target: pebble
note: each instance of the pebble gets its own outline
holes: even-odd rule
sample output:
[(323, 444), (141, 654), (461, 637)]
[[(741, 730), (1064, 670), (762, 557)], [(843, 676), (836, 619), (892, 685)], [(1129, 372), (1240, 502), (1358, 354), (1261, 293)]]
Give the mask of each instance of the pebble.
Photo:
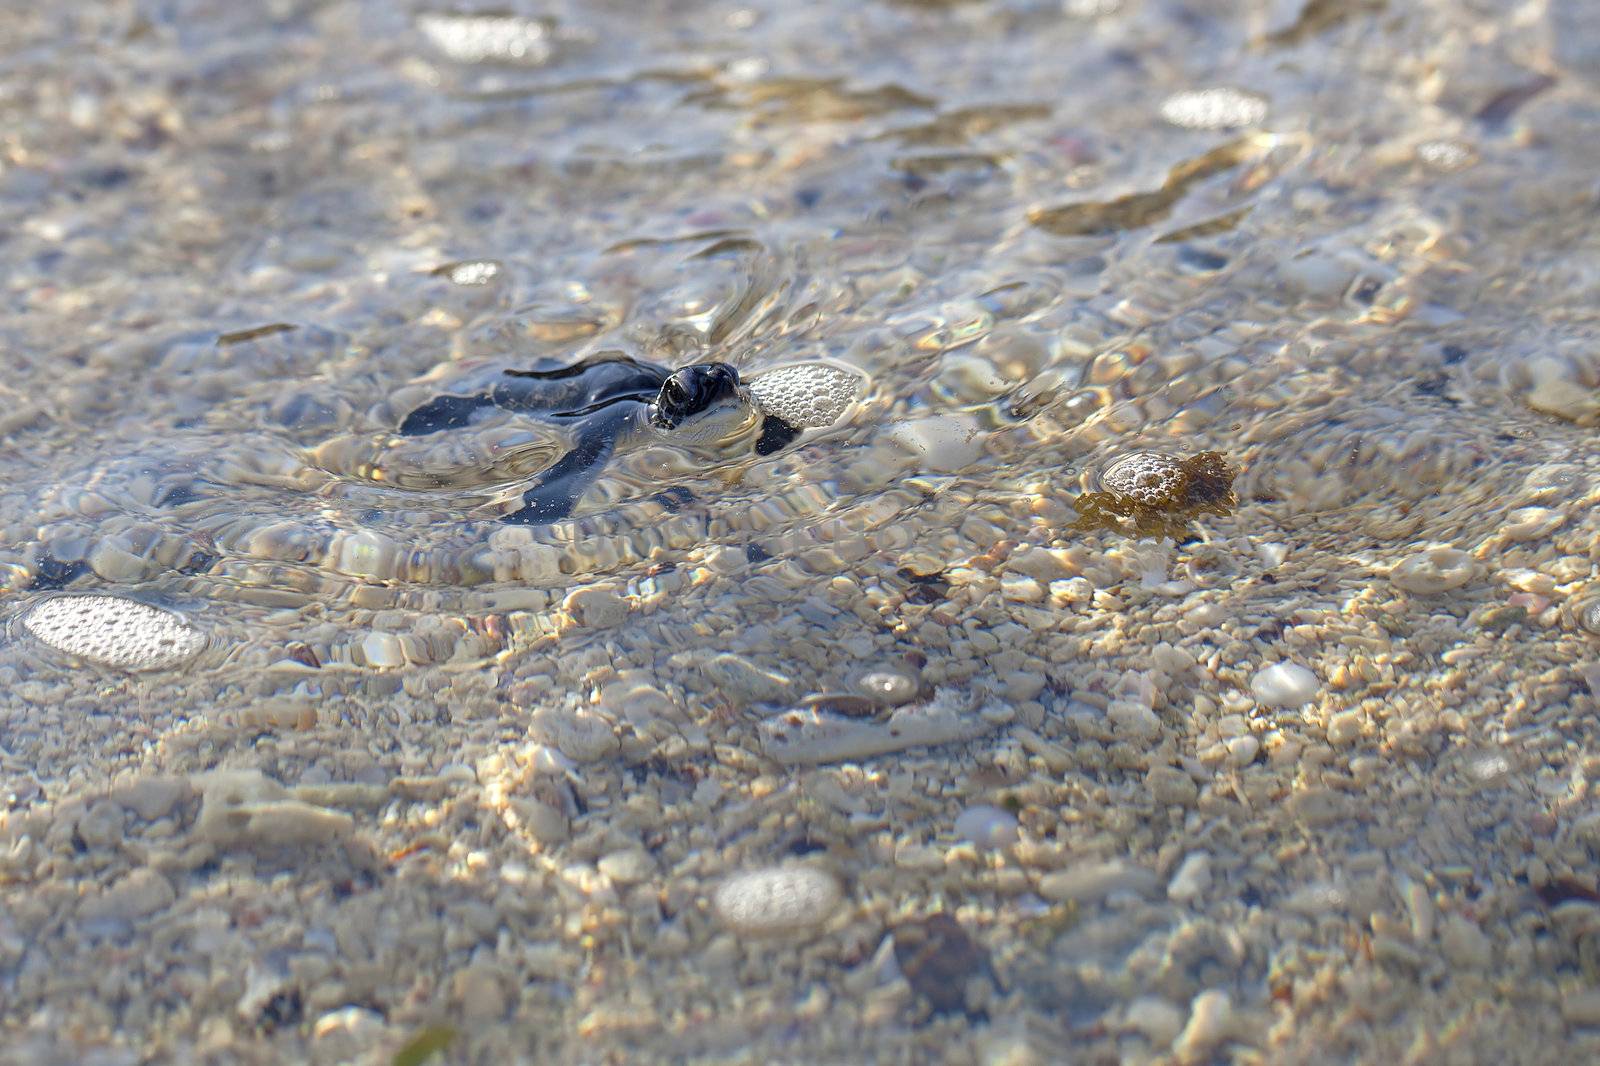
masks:
[(1127, 1006), (1124, 1016), (1124, 1027), (1142, 1035), (1155, 1046), (1168, 1047), (1182, 1030), (1185, 1019), (1181, 1010), (1165, 1000), (1150, 995), (1135, 1000)]
[(1203, 1062), (1214, 1049), (1231, 1035), (1233, 1011), (1231, 1000), (1227, 993), (1219, 990), (1208, 990), (1197, 995), (1192, 1002), (1187, 1024), (1172, 1045), (1172, 1050), (1179, 1060), (1185, 1062)]
[(1568, 1024), (1583, 1027), (1600, 1027), (1600, 990), (1588, 989), (1571, 991), (1563, 997), (1560, 1007), (1562, 1017)]
[(1129, 700), (1118, 700), (1111, 703), (1107, 709), (1107, 717), (1114, 729), (1119, 735), (1135, 739), (1150, 739), (1159, 735), (1161, 728), (1160, 719), (1150, 707)]
[(203, 634), (177, 613), (119, 596), (94, 594), (54, 596), (40, 601), (23, 618), (23, 626), (40, 641), (59, 650), (100, 665), (120, 670), (139, 671), (162, 669), (178, 665), (199, 653), (206, 643)]
[(254, 770), (223, 770), (201, 775), (202, 807), (194, 829), (198, 838), (222, 847), (264, 847), (326, 843), (347, 837), (353, 829), (353, 819), (347, 814), (290, 798), (282, 785)]
[(1007, 570), (1047, 584), (1054, 581), (1070, 579), (1074, 573), (1059, 556), (1047, 549), (1030, 545), (1018, 549), (1007, 560), (1005, 566)]
[(1436, 595), (1462, 587), (1475, 577), (1478, 570), (1473, 559), (1466, 552), (1450, 547), (1437, 547), (1413, 554), (1400, 562), (1392, 569), (1389, 576), (1392, 584), (1407, 592), (1418, 595)]
[(619, 885), (626, 886), (641, 883), (653, 877), (656, 872), (655, 864), (647, 853), (638, 848), (629, 848), (605, 855), (597, 863), (598, 870)]
[(841, 885), (831, 873), (813, 866), (788, 865), (757, 869), (734, 875), (720, 885), (713, 896), (712, 905), (721, 921), (735, 932), (758, 935), (802, 930), (821, 925), (835, 912), (843, 898)]
[(1261, 741), (1253, 735), (1246, 735), (1231, 738), (1224, 744), (1228, 764), (1235, 767), (1242, 767), (1248, 765), (1254, 761), (1261, 748)]
[(176, 895), (169, 881), (158, 872), (147, 867), (137, 869), (123, 876), (99, 895), (86, 898), (79, 906), (78, 915), (81, 920), (127, 922), (154, 914), (167, 908), (174, 902)]
[(721, 653), (701, 664), (701, 671), (726, 699), (738, 706), (761, 702), (778, 702), (789, 698), (794, 689), (794, 683), (784, 675), (764, 669), (733, 653)]
[(1158, 878), (1153, 871), (1117, 859), (1098, 863), (1087, 863), (1050, 873), (1039, 879), (1038, 895), (1054, 902), (1075, 901), (1081, 903), (1095, 902), (1118, 893), (1128, 893), (1143, 896), (1149, 896), (1158, 886)]
[(1019, 826), (1017, 818), (1008, 811), (989, 805), (980, 804), (968, 808), (959, 815), (954, 824), (955, 833), (981, 848), (995, 850), (1006, 848), (1016, 843), (1019, 837)]
[(1352, 709), (1333, 714), (1328, 721), (1327, 736), (1328, 743), (1335, 746), (1343, 746), (1353, 743), (1361, 738), (1364, 724), (1364, 715), (1358, 710)]
[(1020, 574), (1004, 574), (1001, 581), (1001, 596), (1010, 602), (1037, 603), (1044, 601), (1048, 589), (1037, 580)]
[(97, 545), (91, 552), (86, 560), (91, 570), (98, 576), (110, 582), (128, 583), (137, 581), (143, 577), (148, 565), (146, 560), (123, 549), (110, 540)]
[(564, 608), (578, 625), (596, 629), (613, 627), (625, 621), (629, 612), (628, 603), (615, 589), (605, 586), (591, 586), (572, 591), (563, 602)]
[(361, 658), (365, 665), (375, 668), (391, 668), (405, 665), (406, 661), (403, 645), (398, 636), (390, 633), (374, 632), (368, 634), (360, 643)]
[(1157, 803), (1163, 806), (1191, 806), (1197, 801), (1199, 788), (1193, 777), (1182, 770), (1172, 766), (1158, 765), (1152, 767), (1146, 774), (1145, 785)]
[(1520, 542), (1542, 538), (1560, 527), (1566, 521), (1566, 515), (1558, 510), (1542, 507), (1524, 507), (1512, 511), (1507, 517), (1507, 524), (1501, 530), (1503, 536), (1509, 541)]
[(714, 573), (724, 576), (730, 576), (741, 572), (748, 567), (748, 555), (743, 551), (727, 545), (718, 545), (706, 553), (705, 566)]
[(146, 821), (155, 821), (167, 815), (173, 808), (193, 795), (194, 790), (185, 778), (174, 776), (159, 775), (144, 777), (116, 787), (111, 791), (111, 798)]
[(327, 1013), (318, 1018), (311, 1030), (311, 1049), (313, 1060), (320, 1065), (358, 1061), (385, 1036), (386, 1026), (383, 1017), (374, 1010), (352, 1006), (347, 1006)]
[(619, 745), (614, 726), (598, 714), (585, 708), (545, 707), (535, 712), (531, 717), (529, 727), (530, 736), (539, 742), (553, 747), (574, 761), (581, 763), (593, 763), (613, 753)]
[(1322, 684), (1312, 671), (1301, 665), (1289, 662), (1280, 662), (1262, 668), (1252, 677), (1251, 688), (1254, 697), (1267, 707), (1292, 708), (1302, 706), (1317, 696)]
[(1188, 902), (1199, 898), (1211, 885), (1210, 855), (1204, 852), (1195, 852), (1187, 856), (1170, 881), (1167, 890), (1168, 898), (1180, 902)]
[(809, 765), (858, 759), (921, 747), (975, 739), (1015, 717), (1012, 707), (993, 703), (977, 711), (966, 710), (965, 702), (944, 691), (926, 704), (902, 706), (883, 721), (861, 720), (819, 710), (793, 709), (765, 721), (758, 726), (763, 751), (771, 758), (786, 765)]
[(972, 415), (952, 414), (928, 417), (900, 422), (889, 432), (888, 439), (919, 459), (922, 468), (935, 473), (953, 473), (973, 463), (983, 454), (984, 430)]
[(462, 1015), (469, 1021), (483, 1022), (494, 1021), (503, 1017), (510, 1004), (508, 992), (498, 973), (487, 965), (473, 964), (455, 973), (451, 981), (451, 996), (461, 1007)]

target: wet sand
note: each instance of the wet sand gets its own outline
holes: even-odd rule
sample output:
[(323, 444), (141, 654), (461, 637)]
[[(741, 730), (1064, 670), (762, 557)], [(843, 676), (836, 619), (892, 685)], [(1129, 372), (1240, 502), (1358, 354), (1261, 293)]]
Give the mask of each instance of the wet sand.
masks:
[[(1472, 6), (993, 3), (554, 5), (480, 17), (399, 5), (118, 5), (10, 12), (0, 91), (0, 232), (8, 269), (0, 315), (0, 530), (0, 1062), (381, 1062), (437, 1042), (437, 1062), (1570, 1063), (1600, 1054), (1600, 887), (1596, 881), (1600, 360), (1595, 319), (1596, 25), (1570, 0), (1490, 16)], [(727, 358), (746, 375), (825, 356), (871, 381), (844, 418), (771, 457), (659, 445), (621, 455), (570, 521), (520, 528), (497, 521), (558, 438), (509, 416), (421, 443), (395, 437), (399, 418), (455, 373), (614, 350), (669, 364)], [(1114, 460), (1139, 450), (1227, 457), (1238, 501), (1164, 539), (1081, 525), (1076, 504)], [(170, 668), (127, 673), (48, 646), (25, 620), (52, 597), (105, 592), (174, 610), (198, 638)]]

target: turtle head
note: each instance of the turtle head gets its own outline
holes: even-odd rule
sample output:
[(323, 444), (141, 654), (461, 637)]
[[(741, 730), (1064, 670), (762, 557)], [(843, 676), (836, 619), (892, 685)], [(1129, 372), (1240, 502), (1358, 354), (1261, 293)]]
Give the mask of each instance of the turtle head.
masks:
[(706, 416), (748, 407), (735, 367), (722, 363), (705, 363), (687, 366), (672, 373), (663, 384), (655, 401), (650, 405), (649, 420), (652, 426), (664, 430), (675, 430), (686, 423)]

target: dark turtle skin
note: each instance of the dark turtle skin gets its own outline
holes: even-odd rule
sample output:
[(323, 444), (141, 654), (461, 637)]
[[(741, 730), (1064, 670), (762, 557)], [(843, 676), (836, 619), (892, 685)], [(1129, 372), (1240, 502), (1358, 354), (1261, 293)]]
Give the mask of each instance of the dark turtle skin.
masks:
[[(440, 395), (407, 414), (398, 428), (401, 435), (418, 436), (468, 426), (479, 412), (492, 407), (528, 415), (563, 426), (572, 435), (572, 449), (541, 473), (523, 495), (523, 506), (502, 519), (513, 524), (541, 525), (568, 517), (616, 451), (655, 433), (670, 441), (675, 433), (691, 441), (695, 425), (718, 413), (749, 405), (735, 368), (725, 363), (694, 364), (674, 371), (618, 354), (606, 354), (566, 366), (545, 360), (531, 370), (503, 370), (485, 390), (467, 395)], [(754, 447), (758, 455), (773, 454), (796, 438), (800, 430), (767, 414)]]

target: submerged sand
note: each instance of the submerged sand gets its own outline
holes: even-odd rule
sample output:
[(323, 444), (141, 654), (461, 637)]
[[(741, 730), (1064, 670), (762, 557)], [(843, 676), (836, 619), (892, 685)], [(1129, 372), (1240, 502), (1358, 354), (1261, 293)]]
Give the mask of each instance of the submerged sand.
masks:
[[(0, 230), (10, 265), (0, 315), (6, 640), (0, 647), (0, 1062), (293, 1062), (432, 1062), (1569, 1063), (1600, 1056), (1600, 829), (1590, 779), (1600, 772), (1600, 470), (1595, 258), (1596, 25), (1568, 0), (1487, 13), (1475, 5), (988, 3), (553, 5), (481, 16), (402, 5), (92, 5), (11, 13), (12, 67), (0, 74)], [(767, 459), (645, 450), (617, 464), (574, 522), (530, 530), (496, 523), (527, 430), (509, 421), (402, 453), (391, 429), (440, 364), (619, 349), (669, 362), (724, 355), (750, 370), (823, 355), (862, 369), (873, 385), (844, 420)], [(1220, 453), (1239, 469), (1236, 510), (1199, 516), (1177, 540), (1076, 529), (1075, 497), (1134, 449)], [(129, 674), (46, 645), (24, 619), (41, 601), (93, 591), (173, 608), (206, 643), (181, 665)]]

